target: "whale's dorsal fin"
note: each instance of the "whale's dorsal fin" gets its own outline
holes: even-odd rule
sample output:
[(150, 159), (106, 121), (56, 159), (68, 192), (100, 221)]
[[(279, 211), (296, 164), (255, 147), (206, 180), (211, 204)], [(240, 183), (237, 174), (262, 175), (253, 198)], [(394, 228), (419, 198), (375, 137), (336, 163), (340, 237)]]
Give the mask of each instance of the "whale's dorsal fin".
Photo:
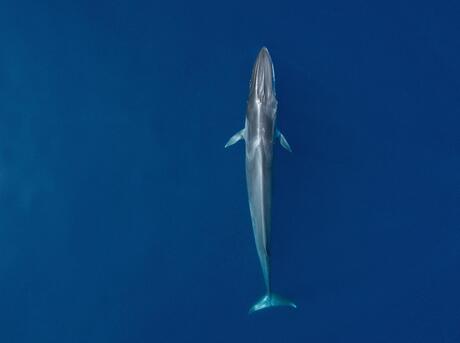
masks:
[(276, 138), (279, 138), (280, 142), (281, 146), (290, 152), (292, 152), (292, 150), (289, 144), (283, 134), (277, 129), (276, 132)]
[(245, 129), (243, 129), (241, 130), (232, 136), (226, 144), (225, 147), (226, 148), (238, 142), (239, 140), (244, 139)]

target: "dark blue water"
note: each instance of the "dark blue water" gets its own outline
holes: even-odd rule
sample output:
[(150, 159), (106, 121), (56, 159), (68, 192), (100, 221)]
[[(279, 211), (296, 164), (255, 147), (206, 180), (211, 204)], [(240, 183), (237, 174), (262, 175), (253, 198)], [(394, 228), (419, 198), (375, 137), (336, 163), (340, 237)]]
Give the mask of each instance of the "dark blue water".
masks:
[[(0, 342), (392, 342), (460, 342), (460, 27), (458, 2), (356, 1), (289, 2), (216, 2), (92, 1), (1, 1), (0, 9)], [(296, 301), (299, 309), (277, 309), (248, 316), (247, 311), (264, 290), (253, 240), (245, 187), (243, 143), (226, 150), (222, 146), (243, 124), (251, 68), (261, 46), (268, 46), (275, 64), (279, 105), (278, 124), (294, 150), (291, 154), (275, 146), (272, 255), (274, 289)]]

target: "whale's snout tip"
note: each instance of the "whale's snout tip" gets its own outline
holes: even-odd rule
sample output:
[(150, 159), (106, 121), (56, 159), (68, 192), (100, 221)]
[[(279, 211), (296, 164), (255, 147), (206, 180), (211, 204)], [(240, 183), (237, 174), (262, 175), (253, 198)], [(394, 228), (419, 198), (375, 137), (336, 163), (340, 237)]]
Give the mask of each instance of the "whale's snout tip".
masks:
[(267, 47), (264, 46), (260, 49), (259, 54), (259, 58), (265, 58), (270, 57), (270, 54)]

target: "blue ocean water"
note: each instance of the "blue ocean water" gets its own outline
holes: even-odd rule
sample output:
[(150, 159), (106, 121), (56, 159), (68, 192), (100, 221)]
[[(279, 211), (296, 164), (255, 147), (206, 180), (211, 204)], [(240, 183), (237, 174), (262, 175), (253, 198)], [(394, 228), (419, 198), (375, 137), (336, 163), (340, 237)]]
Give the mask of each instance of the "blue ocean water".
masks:
[[(420, 2), (398, 1), (247, 2), (240, 0), (230, 2), (74, 1), (18, 1), (0, 1), (0, 342), (392, 342), (460, 342), (460, 30), (460, 4), (454, 1)], [(298, 310), (283, 308), (247, 315), (248, 308), (263, 294), (263, 284), (252, 235), (244, 177), (244, 144), (224, 150), (227, 139), (243, 126), (250, 71), (260, 47), (268, 46), (275, 65), (279, 105), (278, 124), (294, 150), (291, 154), (275, 146), (272, 248), (273, 288), (298, 303)]]

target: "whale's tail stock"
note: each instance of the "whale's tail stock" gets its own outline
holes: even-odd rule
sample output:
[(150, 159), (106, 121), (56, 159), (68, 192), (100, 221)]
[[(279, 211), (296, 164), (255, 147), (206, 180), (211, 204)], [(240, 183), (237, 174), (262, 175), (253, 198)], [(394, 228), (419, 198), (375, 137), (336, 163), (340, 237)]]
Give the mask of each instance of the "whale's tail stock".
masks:
[(272, 307), (285, 306), (290, 307), (297, 308), (297, 305), (291, 301), (278, 295), (274, 293), (268, 293), (265, 295), (250, 308), (249, 312), (250, 314), (260, 310)]

